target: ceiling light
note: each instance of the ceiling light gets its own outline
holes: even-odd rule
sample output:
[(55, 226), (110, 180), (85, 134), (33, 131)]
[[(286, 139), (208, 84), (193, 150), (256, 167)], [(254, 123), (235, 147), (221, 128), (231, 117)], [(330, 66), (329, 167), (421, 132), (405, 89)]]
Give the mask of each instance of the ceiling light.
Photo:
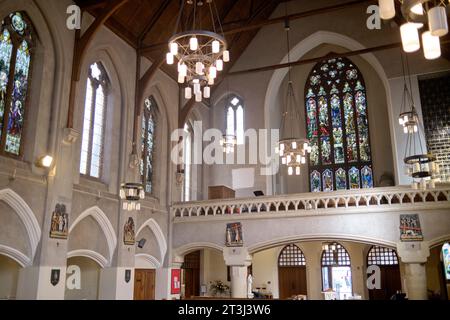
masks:
[(37, 165), (40, 167), (46, 168), (50, 168), (52, 166), (53, 162), (53, 157), (49, 155), (45, 155), (38, 160)]

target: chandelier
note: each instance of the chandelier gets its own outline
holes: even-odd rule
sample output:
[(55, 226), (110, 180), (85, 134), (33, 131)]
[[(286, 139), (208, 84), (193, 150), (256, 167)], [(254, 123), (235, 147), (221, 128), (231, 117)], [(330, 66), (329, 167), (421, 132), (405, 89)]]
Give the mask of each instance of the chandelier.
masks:
[(333, 252), (337, 250), (337, 244), (333, 242), (327, 242), (322, 244), (322, 251), (333, 251)]
[[(275, 151), (280, 155), (282, 164), (288, 167), (288, 175), (290, 176), (294, 175), (299, 176), (301, 173), (301, 165), (306, 164), (307, 153), (311, 153), (311, 148), (308, 140), (301, 138), (300, 127), (300, 116), (298, 110), (298, 106), (296, 101), (293, 87), (293, 83), (291, 79), (291, 66), (288, 73), (289, 77), (287, 95), (282, 116), (281, 133), (281, 138)], [(289, 35), (290, 27), (288, 19), (285, 24), (285, 28), (287, 36), (288, 64), (290, 63), (290, 40)]]
[(220, 144), (223, 148), (223, 152), (227, 154), (234, 153), (235, 148), (237, 144), (237, 139), (235, 135), (229, 134), (225, 134), (220, 141)]
[[(419, 185), (421, 189), (426, 189), (428, 180), (430, 188), (434, 188), (439, 172), (439, 167), (436, 163), (436, 157), (429, 153), (425, 153), (422, 144), (422, 139), (424, 136), (422, 133), (419, 117), (415, 108), (414, 100), (411, 92), (412, 88), (410, 70), (407, 56), (405, 61), (402, 53), (401, 57), (404, 82), (404, 91), (401, 112), (399, 116), (399, 123), (403, 128), (404, 133), (407, 134), (407, 141), (404, 159), (405, 167), (405, 174), (409, 176), (413, 179), (412, 188), (418, 189)], [(407, 111), (407, 105), (411, 107)], [(408, 82), (406, 73), (408, 75)]]
[[(408, 53), (418, 51), (421, 47), (419, 32), (426, 24), (429, 28), (422, 33), (422, 40), (424, 55), (426, 59), (431, 60), (439, 58), (441, 54), (440, 37), (445, 36), (448, 32), (448, 26), (447, 15), (450, 10), (448, 7), (448, 1), (444, 0), (398, 0), (401, 4), (401, 11), (403, 16), (407, 22), (400, 26), (401, 38), (404, 51)], [(394, 18), (396, 14), (395, 0), (379, 0), (380, 18), (387, 20)]]
[[(211, 86), (215, 83), (218, 73), (224, 69), (224, 63), (230, 62), (230, 54), (227, 48), (227, 43), (223, 35), (222, 27), (216, 6), (213, 0), (182, 0), (175, 33), (169, 41), (169, 51), (166, 56), (166, 62), (170, 65), (174, 64), (176, 58), (178, 66), (178, 83), (185, 84), (184, 93), (185, 98), (189, 100), (194, 96), (197, 102), (201, 102), (203, 98), (210, 99), (211, 91)], [(186, 4), (192, 8), (193, 25), (191, 30), (183, 31), (179, 32), (181, 19), (185, 5)], [(210, 18), (212, 22), (212, 31), (197, 29), (201, 23), (201, 8), (205, 6), (205, 1), (208, 7)], [(221, 34), (218, 34), (218, 28)]]
[(145, 193), (144, 188), (142, 184), (132, 183), (125, 183), (121, 185), (120, 194), (120, 198), (123, 202), (123, 210), (130, 211), (135, 211), (133, 210), (141, 211), (141, 205), (139, 201), (145, 199)]

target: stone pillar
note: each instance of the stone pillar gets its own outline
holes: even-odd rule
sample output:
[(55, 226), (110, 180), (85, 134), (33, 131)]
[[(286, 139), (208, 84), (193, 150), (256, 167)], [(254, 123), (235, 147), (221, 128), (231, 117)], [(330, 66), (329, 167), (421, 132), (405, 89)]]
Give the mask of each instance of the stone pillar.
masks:
[(231, 297), (239, 299), (248, 299), (247, 276), (248, 276), (247, 272), (248, 268), (251, 264), (252, 257), (248, 253), (248, 248), (240, 247), (238, 248), (225, 248), (223, 252), (226, 265), (231, 267)]
[(308, 300), (323, 300), (324, 296), (322, 293), (322, 285), (321, 264), (322, 244), (319, 242), (306, 242), (301, 244), (302, 251), (307, 259), (306, 269), (307, 285), (307, 296)]
[(402, 275), (402, 279), (407, 296), (409, 300), (428, 300), (426, 270), (425, 263), (426, 263), (430, 253), (428, 242), (413, 242), (411, 243), (397, 243), (397, 251), (400, 258), (404, 265)]
[(233, 298), (246, 299), (248, 298), (247, 283), (248, 271), (247, 273), (248, 267), (249, 266), (231, 266), (231, 297)]

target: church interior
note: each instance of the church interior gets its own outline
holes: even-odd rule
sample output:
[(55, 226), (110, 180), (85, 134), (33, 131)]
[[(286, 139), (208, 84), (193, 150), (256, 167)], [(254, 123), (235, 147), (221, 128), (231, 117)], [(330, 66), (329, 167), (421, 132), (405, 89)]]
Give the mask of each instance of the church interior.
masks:
[(0, 0), (0, 300), (402, 300), (450, 300), (450, 41), (449, 28), (450, 2), (441, 0)]

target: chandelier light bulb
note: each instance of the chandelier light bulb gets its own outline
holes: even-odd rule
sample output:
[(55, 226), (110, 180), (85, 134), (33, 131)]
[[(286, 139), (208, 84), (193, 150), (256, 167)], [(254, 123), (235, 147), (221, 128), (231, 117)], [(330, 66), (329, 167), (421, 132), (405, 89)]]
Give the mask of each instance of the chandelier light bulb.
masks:
[(431, 32), (427, 31), (422, 34), (422, 41), (423, 45), (424, 55), (427, 60), (431, 60), (439, 58), (441, 56), (441, 52), (440, 39), (438, 36), (433, 36)]
[(446, 11), (446, 7), (438, 5), (428, 11), (428, 19), (430, 31), (433, 36), (437, 36), (440, 37), (445, 36), (448, 32), (448, 24)]
[(227, 50), (226, 49), (223, 53), (223, 61), (225, 62), (229, 62), (230, 60), (230, 52)]
[(220, 42), (216, 40), (215, 39), (212, 43), (212, 51), (215, 55), (216, 54), (220, 52)]
[(185, 81), (185, 76), (180, 73), (179, 72), (178, 79), (178, 83), (183, 84)]
[(197, 102), (201, 102), (202, 100), (202, 95), (201, 90), (199, 93), (198, 91), (195, 95), (195, 101)]
[(293, 175), (294, 171), (293, 172), (293, 167), (289, 167), (288, 170), (288, 175), (291, 176)]
[(178, 44), (176, 42), (172, 42), (170, 45), (170, 53), (175, 56), (178, 54)]
[(301, 155), (297, 155), (296, 160), (297, 163), (300, 164), (302, 160), (302, 156)]
[(208, 80), (208, 84), (209, 86), (213, 86), (215, 82), (214, 79), (214, 78), (209, 77)]
[(301, 173), (301, 168), (300, 167), (296, 167), (296, 174), (298, 177)]
[(282, 157), (282, 164), (285, 165), (287, 164), (287, 160), (286, 157)]
[(187, 68), (186, 63), (185, 65), (184, 63), (180, 65), (180, 68), (179, 73), (185, 77), (187, 76)]
[(190, 87), (186, 87), (185, 90), (185, 99), (190, 100), (192, 97), (192, 88)]
[(203, 71), (204, 67), (203, 63), (199, 62), (197, 62), (196, 65), (196, 73), (199, 75), (203, 75), (204, 73)]
[(294, 150), (297, 149), (297, 142), (295, 141), (293, 142), (292, 143), (292, 147)]
[(173, 54), (169, 52), (170, 53), (167, 53), (166, 57), (166, 61), (168, 65), (172, 65), (174, 62), (174, 56)]
[(404, 121), (403, 123), (403, 119), (401, 116), (399, 119), (399, 124), (402, 125), (403, 125)]
[(415, 134), (416, 133), (418, 132), (418, 126), (416, 125), (415, 124), (413, 129)]
[(395, 15), (396, 13), (395, 8), (395, 4), (394, 0), (379, 0), (379, 4), (380, 14), (381, 19), (387, 20), (392, 19)]
[(213, 79), (215, 79), (217, 76), (217, 71), (216, 67), (212, 66), (209, 69), (209, 76)]
[(200, 83), (194, 83), (194, 94), (196, 95), (200, 93), (201, 93), (201, 88)]
[(302, 157), (301, 163), (304, 164), (306, 164), (306, 158), (304, 157)]
[(420, 3), (415, 5), (411, 8), (411, 12), (417, 15), (423, 15), (424, 13), (424, 11), (422, 3)]
[(223, 60), (219, 59), (216, 61), (216, 65), (217, 71), (223, 71), (223, 69), (224, 65)]
[(420, 41), (418, 29), (416, 24), (407, 22), (400, 27), (403, 50), (408, 53), (414, 52), (420, 49)]
[(282, 142), (280, 145), (280, 150), (283, 151), (285, 150), (285, 146)]
[(191, 39), (190, 37), (190, 50), (193, 51), (199, 50), (198, 49), (198, 39), (196, 37), (192, 37)]
[(210, 97), (210, 87), (206, 86), (205, 88), (204, 86), (204, 98), (209, 99)]
[(287, 162), (288, 164), (291, 163), (292, 159), (292, 156), (291, 155), (287, 155)]

